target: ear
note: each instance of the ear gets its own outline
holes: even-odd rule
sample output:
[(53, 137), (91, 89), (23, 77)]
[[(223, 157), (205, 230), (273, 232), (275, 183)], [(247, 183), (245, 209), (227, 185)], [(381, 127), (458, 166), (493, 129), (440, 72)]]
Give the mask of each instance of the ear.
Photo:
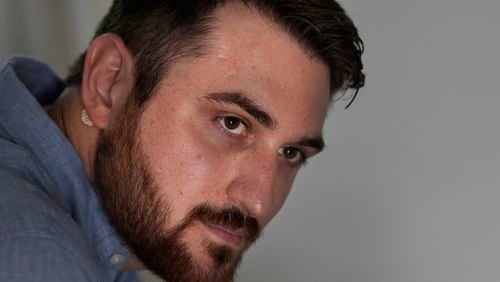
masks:
[(114, 115), (122, 108), (133, 87), (133, 59), (121, 38), (115, 34), (104, 34), (94, 39), (91, 43), (87, 50), (82, 79), (81, 92), (81, 97), (83, 105), (87, 112), (90, 119), (95, 126), (100, 129), (104, 129), (108, 128)]

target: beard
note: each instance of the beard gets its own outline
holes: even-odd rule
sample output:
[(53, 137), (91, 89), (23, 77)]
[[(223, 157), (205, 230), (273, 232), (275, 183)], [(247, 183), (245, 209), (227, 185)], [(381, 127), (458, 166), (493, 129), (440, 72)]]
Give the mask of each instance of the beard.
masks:
[[(110, 222), (125, 243), (147, 268), (167, 281), (232, 281), (244, 251), (257, 239), (260, 233), (260, 228), (255, 218), (247, 216), (237, 208), (230, 206), (218, 207), (209, 203), (201, 203), (191, 209), (181, 222), (167, 229), (170, 207), (168, 199), (160, 194), (160, 189), (152, 176), (150, 166), (138, 140), (140, 119), (144, 106), (138, 106), (133, 99), (129, 99), (117, 118), (115, 126), (101, 136), (94, 161), (94, 181), (96, 189)], [(181, 240), (186, 231), (196, 223), (216, 224), (229, 230), (242, 229), (246, 235), (242, 238), (245, 246), (240, 250), (199, 238), (205, 252), (209, 259), (209, 263), (204, 263), (191, 252), (192, 248)]]

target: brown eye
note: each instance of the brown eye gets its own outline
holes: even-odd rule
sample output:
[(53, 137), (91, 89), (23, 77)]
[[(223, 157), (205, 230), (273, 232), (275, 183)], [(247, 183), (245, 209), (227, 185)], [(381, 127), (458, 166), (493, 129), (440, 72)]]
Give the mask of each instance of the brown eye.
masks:
[(233, 117), (225, 117), (224, 120), (225, 127), (230, 130), (234, 130), (238, 128), (240, 126), (241, 122), (241, 120), (237, 118)]
[(279, 154), (289, 161), (293, 163), (299, 163), (304, 161), (305, 159), (304, 155), (299, 149), (292, 147), (284, 147), (279, 150)]
[(247, 127), (241, 119), (237, 117), (233, 116), (224, 116), (218, 118), (218, 122), (223, 129), (234, 135), (242, 135), (246, 133)]
[(285, 158), (289, 159), (293, 159), (297, 156), (298, 152), (296, 149), (288, 147), (289, 148), (285, 148), (283, 154)]

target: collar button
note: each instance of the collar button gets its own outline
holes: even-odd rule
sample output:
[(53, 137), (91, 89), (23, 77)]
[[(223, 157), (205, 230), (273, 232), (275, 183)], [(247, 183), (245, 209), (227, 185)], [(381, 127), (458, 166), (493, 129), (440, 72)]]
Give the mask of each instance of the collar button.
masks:
[(112, 255), (109, 258), (109, 262), (114, 265), (117, 265), (123, 262), (124, 260), (124, 256), (122, 254), (116, 253)]

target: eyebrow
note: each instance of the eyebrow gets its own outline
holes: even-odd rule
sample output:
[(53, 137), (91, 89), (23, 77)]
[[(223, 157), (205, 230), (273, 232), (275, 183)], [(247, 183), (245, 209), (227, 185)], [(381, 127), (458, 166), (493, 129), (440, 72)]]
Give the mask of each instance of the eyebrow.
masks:
[(206, 96), (207, 99), (221, 103), (225, 103), (234, 105), (239, 107), (255, 118), (257, 121), (265, 127), (271, 129), (276, 128), (278, 124), (276, 120), (256, 103), (246, 96), (239, 92), (224, 92), (220, 93), (212, 93)]
[[(220, 92), (218, 93), (211, 93), (205, 96), (206, 99), (221, 103), (225, 103), (237, 106), (241, 108), (245, 111), (252, 116), (261, 124), (266, 128), (273, 129), (277, 127), (278, 123), (275, 118), (274, 118), (255, 102), (240, 92)], [(324, 138), (320, 137), (316, 137), (312, 138), (306, 138), (299, 140), (296, 144), (307, 147), (310, 147), (316, 150), (318, 153), (324, 150), (325, 146)]]

